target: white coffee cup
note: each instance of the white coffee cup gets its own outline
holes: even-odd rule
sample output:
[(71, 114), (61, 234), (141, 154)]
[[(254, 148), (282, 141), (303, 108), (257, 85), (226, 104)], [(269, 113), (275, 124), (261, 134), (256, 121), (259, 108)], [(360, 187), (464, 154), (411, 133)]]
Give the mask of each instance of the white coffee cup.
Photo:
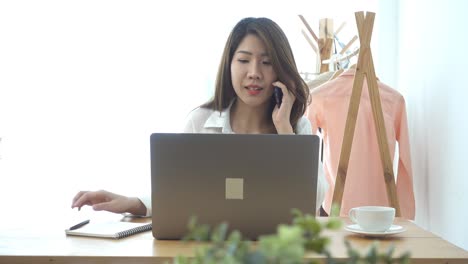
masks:
[(383, 232), (389, 229), (394, 221), (395, 215), (395, 209), (391, 207), (377, 206), (364, 206), (352, 208), (349, 212), (349, 216), (352, 221), (360, 226), (364, 231), (373, 232)]

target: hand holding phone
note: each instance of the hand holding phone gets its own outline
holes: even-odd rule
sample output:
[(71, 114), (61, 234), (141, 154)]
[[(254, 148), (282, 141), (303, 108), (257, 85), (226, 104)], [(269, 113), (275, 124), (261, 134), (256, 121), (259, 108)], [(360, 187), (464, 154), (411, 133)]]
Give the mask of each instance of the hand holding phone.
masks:
[(276, 104), (278, 107), (278, 109), (281, 105), (283, 94), (281, 88), (280, 88), (276, 86), (274, 86), (274, 96)]

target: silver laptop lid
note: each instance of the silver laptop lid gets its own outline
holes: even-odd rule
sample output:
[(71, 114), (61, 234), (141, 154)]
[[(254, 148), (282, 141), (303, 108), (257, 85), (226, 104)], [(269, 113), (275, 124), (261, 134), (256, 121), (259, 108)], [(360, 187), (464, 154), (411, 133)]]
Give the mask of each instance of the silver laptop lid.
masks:
[(181, 134), (153, 133), (151, 137), (151, 172), (153, 236), (157, 239), (180, 239), (187, 234), (187, 226), (190, 216), (196, 216), (199, 223), (214, 227), (222, 222), (227, 222), (231, 230), (239, 230), (243, 236), (252, 239), (257, 239), (259, 235), (275, 233), (278, 223), (291, 223), (292, 218), (291, 209), (296, 208), (305, 213), (315, 214), (317, 179), (319, 156), (319, 137), (314, 135), (195, 134)]

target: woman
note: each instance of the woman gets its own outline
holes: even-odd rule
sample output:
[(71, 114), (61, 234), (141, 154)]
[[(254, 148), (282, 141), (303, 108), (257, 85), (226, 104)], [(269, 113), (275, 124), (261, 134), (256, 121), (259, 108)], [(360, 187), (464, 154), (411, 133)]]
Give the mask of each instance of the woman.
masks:
[[(274, 22), (267, 18), (246, 18), (238, 22), (231, 32), (226, 44), (218, 71), (214, 98), (210, 101), (194, 110), (190, 113), (184, 131), (192, 133), (227, 133), (260, 134), (311, 134), (311, 126), (308, 120), (303, 116), (308, 104), (309, 90), (306, 84), (298, 72), (292, 51), (286, 36), (280, 27)], [(94, 210), (104, 210), (117, 213), (129, 213), (137, 215), (151, 215), (150, 197), (143, 198), (127, 197), (102, 190), (93, 192), (79, 192), (73, 199), (72, 208), (80, 208), (84, 205), (92, 205)], [(326, 188), (326, 183), (320, 170), (317, 187), (317, 208), (321, 206)], [(274, 95), (274, 87), (280, 88), (283, 96), (277, 100)]]

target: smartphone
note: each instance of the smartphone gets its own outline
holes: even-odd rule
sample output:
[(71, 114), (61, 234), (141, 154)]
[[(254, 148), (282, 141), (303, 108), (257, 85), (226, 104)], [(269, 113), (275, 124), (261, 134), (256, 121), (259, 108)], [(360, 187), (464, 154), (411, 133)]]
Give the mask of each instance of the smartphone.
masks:
[(281, 105), (283, 94), (281, 88), (280, 88), (276, 86), (274, 86), (274, 96), (276, 104), (278, 107), (278, 109)]

